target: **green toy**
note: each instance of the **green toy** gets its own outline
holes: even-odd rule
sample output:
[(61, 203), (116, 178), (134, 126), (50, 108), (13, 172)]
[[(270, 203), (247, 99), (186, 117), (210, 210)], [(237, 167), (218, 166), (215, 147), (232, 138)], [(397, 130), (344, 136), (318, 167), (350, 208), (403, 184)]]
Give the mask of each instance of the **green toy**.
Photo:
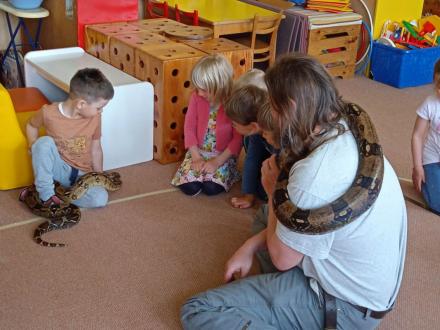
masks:
[(403, 20), (402, 22), (404, 26), (408, 31), (411, 35), (412, 36), (418, 40), (423, 40), (423, 36), (422, 38), (414, 28), (412, 24), (408, 22)]

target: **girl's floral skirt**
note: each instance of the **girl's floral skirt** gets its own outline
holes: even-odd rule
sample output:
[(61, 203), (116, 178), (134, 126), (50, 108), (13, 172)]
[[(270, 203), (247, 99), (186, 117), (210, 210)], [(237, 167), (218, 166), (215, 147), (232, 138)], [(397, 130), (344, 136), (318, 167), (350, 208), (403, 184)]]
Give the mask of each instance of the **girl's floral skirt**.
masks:
[[(194, 182), (200, 182), (211, 181), (222, 186), (228, 192), (232, 185), (241, 178), (236, 165), (237, 161), (236, 157), (231, 157), (213, 173), (203, 173), (199, 171), (196, 171), (191, 168), (192, 160), (190, 151), (187, 151), (184, 159), (171, 182), (172, 185), (177, 186), (187, 183)], [(202, 157), (206, 160), (216, 157), (220, 152), (208, 152), (199, 150)]]

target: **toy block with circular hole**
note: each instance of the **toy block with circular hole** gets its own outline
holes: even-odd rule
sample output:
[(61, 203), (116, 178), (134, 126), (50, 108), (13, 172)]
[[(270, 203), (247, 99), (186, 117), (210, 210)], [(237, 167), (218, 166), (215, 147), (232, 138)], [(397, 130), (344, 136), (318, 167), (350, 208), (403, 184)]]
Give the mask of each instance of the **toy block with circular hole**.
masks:
[(165, 36), (173, 40), (179, 41), (188, 40), (205, 40), (212, 39), (213, 35), (213, 31), (210, 27), (194, 26), (190, 26), (186, 25), (184, 26), (167, 29), (164, 33)]
[(13, 189), (31, 184), (33, 180), (32, 168), (30, 155), (28, 153), (28, 144), (25, 136), (20, 128), (10, 95), (4, 86), (0, 84), (0, 172), (0, 190), (4, 190)]
[(85, 50), (90, 54), (100, 59), (105, 62), (110, 63), (110, 38), (113, 36), (133, 33), (140, 32), (140, 28), (125, 22), (119, 22), (115, 23), (95, 24), (86, 26), (86, 35)]
[(252, 69), (252, 49), (239, 43), (233, 41), (228, 39), (222, 38), (214, 38), (216, 39), (202, 40), (186, 40), (181, 42), (208, 54), (220, 53), (224, 55), (231, 63), (233, 67), (234, 71), (234, 79), (236, 79), (245, 73)]
[(172, 43), (173, 41), (159, 34), (146, 31), (136, 32), (136, 33), (113, 36), (110, 39), (110, 64), (130, 75), (134, 75), (135, 71), (135, 48), (140, 48), (155, 47), (158, 45), (162, 45)]
[(191, 73), (192, 69), (199, 59), (207, 54), (183, 44), (175, 43), (155, 47), (137, 48), (135, 50), (136, 67), (135, 68), (135, 77), (141, 80), (147, 81), (152, 83), (154, 87), (154, 159), (163, 164), (179, 161), (183, 156), (185, 151), (184, 146), (184, 117), (186, 113), (190, 95), (192, 91), (191, 80)]
[(164, 31), (168, 29), (173, 28), (185, 26), (188, 26), (184, 24), (171, 19), (163, 18), (157, 18), (155, 19), (148, 19), (130, 22), (129, 24), (148, 32), (155, 33), (163, 34)]

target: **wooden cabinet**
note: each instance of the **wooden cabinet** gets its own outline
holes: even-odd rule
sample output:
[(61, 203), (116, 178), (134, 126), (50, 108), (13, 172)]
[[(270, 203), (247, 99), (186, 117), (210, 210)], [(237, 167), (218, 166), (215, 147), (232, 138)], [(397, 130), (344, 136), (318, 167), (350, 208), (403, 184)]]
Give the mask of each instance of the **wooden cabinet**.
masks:
[[(48, 17), (44, 18), (40, 36), (40, 45), (45, 49), (59, 48), (75, 46), (77, 42), (77, 19), (76, 10), (72, 7), (70, 8), (65, 5), (69, 5), (69, 1), (51, 0), (45, 0), (41, 6), (45, 8), (51, 13)], [(27, 20), (26, 23), (34, 35), (37, 27), (35, 20)], [(76, 5), (76, 1), (71, 1), (72, 6)], [(21, 38), (25, 39), (24, 34)]]
[(424, 1), (423, 14), (429, 13), (431, 14), (440, 16), (440, 1), (438, 0), (426, 0)]

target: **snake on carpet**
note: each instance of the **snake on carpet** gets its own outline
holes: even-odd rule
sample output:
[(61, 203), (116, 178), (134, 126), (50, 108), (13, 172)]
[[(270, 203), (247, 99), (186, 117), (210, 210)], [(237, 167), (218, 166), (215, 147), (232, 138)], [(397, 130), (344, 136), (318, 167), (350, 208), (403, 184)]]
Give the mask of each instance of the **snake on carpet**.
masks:
[(39, 225), (34, 232), (33, 238), (35, 242), (43, 246), (52, 247), (62, 247), (66, 244), (48, 242), (42, 239), (43, 235), (51, 231), (56, 230), (66, 229), (78, 224), (81, 218), (81, 213), (80, 208), (72, 203), (82, 197), (86, 193), (89, 188), (99, 186), (103, 187), (110, 191), (115, 191), (119, 189), (122, 183), (120, 178), (120, 174), (116, 172), (89, 172), (79, 178), (73, 186), (68, 189), (66, 189), (57, 182), (55, 182), (55, 195), (62, 201), (61, 205), (55, 205), (45, 206), (40, 199), (37, 191), (35, 185), (27, 187), (24, 196), (19, 200), (26, 204), (35, 215), (48, 218), (48, 220)]

